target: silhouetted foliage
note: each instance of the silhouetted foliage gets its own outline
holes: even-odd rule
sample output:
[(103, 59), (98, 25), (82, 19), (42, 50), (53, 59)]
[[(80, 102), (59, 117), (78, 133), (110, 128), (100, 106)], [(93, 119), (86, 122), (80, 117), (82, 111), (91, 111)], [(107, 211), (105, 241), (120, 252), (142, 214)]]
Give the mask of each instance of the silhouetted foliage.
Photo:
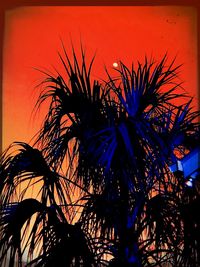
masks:
[[(180, 67), (174, 66), (174, 61), (169, 64), (166, 56), (158, 63), (147, 60), (129, 68), (120, 61), (114, 78), (107, 72), (107, 81), (92, 81), (91, 74), (93, 59), (88, 65), (82, 48), (80, 61), (73, 49), (72, 61), (64, 48), (64, 55), (59, 55), (66, 74), (42, 72), (47, 78), (39, 85), (42, 89), (35, 109), (48, 100), (49, 109), (33, 146), (20, 142), (13, 143), (2, 155), (0, 170), (1, 215), (0, 220), (0, 265), (4, 266), (7, 262), (9, 267), (22, 265), (25, 260), (27, 266), (84, 266), (121, 266), (174, 266), (197, 267), (200, 263), (200, 219), (197, 211), (200, 203), (199, 175), (191, 189), (186, 186), (183, 172), (172, 174), (168, 166), (177, 159), (177, 152), (182, 156), (195, 148), (199, 141), (199, 113), (191, 109), (191, 100), (187, 95), (179, 93), (181, 84), (177, 82), (177, 74)], [(180, 106), (174, 99), (185, 99)]]

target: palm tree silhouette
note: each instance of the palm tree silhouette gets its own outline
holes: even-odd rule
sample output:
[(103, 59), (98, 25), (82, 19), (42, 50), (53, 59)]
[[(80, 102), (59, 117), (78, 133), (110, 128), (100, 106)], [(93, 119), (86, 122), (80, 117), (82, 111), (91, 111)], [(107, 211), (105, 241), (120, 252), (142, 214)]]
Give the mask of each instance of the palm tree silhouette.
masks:
[(169, 167), (179, 156), (183, 157), (197, 146), (199, 139), (199, 124), (197, 120), (199, 113), (192, 110), (190, 99), (181, 105), (175, 104), (174, 99), (189, 99), (186, 95), (176, 92), (182, 85), (176, 81), (179, 67), (174, 66), (174, 61), (168, 65), (167, 55), (158, 63), (145, 59), (145, 63), (129, 68), (121, 62), (116, 72), (116, 77), (112, 77), (107, 70), (107, 81), (92, 81), (91, 74), (93, 59), (88, 65), (82, 48), (80, 61), (73, 49), (73, 60), (71, 61), (64, 47), (64, 55), (59, 55), (65, 70), (65, 77), (58, 72), (54, 75), (44, 72), (46, 78), (41, 85), (42, 89), (35, 108), (39, 108), (44, 102), (49, 102), (49, 109), (33, 146), (19, 141), (13, 144), (2, 154), (0, 172), (1, 211), (0, 226), (0, 266), (22, 266), (25, 259), (27, 266), (121, 266), (200, 266), (200, 219), (197, 210), (200, 203), (199, 190), (199, 176), (198, 172), (192, 188), (187, 187), (182, 170), (172, 173)]

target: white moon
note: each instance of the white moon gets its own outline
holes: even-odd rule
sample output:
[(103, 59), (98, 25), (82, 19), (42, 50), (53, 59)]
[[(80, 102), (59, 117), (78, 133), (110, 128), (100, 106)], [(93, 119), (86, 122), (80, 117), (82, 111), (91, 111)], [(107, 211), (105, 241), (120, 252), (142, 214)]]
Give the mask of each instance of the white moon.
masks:
[(113, 67), (117, 68), (118, 67), (118, 63), (114, 62), (113, 65)]

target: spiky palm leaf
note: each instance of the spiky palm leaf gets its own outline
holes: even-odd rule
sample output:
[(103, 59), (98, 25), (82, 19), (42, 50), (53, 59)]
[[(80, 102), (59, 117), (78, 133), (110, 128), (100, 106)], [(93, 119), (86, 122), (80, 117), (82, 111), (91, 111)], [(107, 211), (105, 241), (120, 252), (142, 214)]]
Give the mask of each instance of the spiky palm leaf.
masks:
[[(36, 264), (36, 266), (55, 266), (55, 262), (60, 262), (61, 266), (67, 265), (74, 266), (92, 266), (94, 263), (94, 258), (91, 251), (88, 246), (88, 241), (78, 225), (70, 225), (67, 219), (70, 218), (69, 210), (73, 209), (68, 188), (70, 185), (68, 180), (57, 173), (47, 164), (40, 151), (24, 143), (17, 143), (16, 146), (20, 146), (17, 153), (15, 150), (14, 155), (7, 152), (2, 158), (1, 173), (1, 206), (0, 233), (1, 238), (0, 245), (0, 263), (6, 262), (6, 257), (10, 257), (9, 266), (14, 266), (14, 261), (18, 261), (18, 266), (22, 266), (22, 260), (25, 260), (27, 254), (30, 262), (29, 265)], [(32, 186), (37, 193), (33, 196), (39, 200), (28, 198)], [(35, 219), (32, 218), (35, 214)]]
[[(51, 205), (56, 203), (55, 198), (56, 194), (61, 204), (67, 206), (67, 200), (69, 197), (69, 180), (68, 180), (57, 173), (52, 167), (47, 164), (47, 162), (43, 156), (41, 151), (37, 149), (32, 147), (25, 143), (19, 142), (13, 144), (4, 154), (1, 159), (1, 178), (1, 197), (2, 205), (6, 204), (12, 201), (19, 201), (24, 198), (25, 194), (27, 198), (27, 190), (31, 189), (38, 193), (38, 196), (35, 192), (35, 197), (38, 197), (42, 204), (46, 205), (47, 203)], [(23, 183), (25, 187), (20, 187)], [(15, 152), (13, 150), (14, 148)]]

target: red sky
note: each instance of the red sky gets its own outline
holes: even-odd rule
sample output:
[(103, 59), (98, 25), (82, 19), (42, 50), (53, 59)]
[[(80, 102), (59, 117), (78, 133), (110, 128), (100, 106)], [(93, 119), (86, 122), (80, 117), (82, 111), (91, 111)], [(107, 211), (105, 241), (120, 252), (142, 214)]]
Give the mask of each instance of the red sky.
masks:
[(33, 67), (53, 70), (53, 66), (60, 70), (60, 64), (57, 52), (62, 51), (60, 37), (64, 42), (66, 48), (70, 53), (71, 39), (76, 49), (79, 49), (81, 40), (86, 49), (86, 54), (90, 59), (96, 53), (93, 71), (94, 78), (104, 77), (104, 64), (109, 69), (115, 61), (122, 60), (126, 65), (130, 65), (132, 61), (143, 60), (145, 56), (154, 58), (159, 61), (167, 51), (170, 60), (177, 56), (176, 64), (183, 64), (179, 78), (184, 82), (184, 89), (195, 98), (194, 105), (197, 105), (197, 17), (196, 10), (191, 7), (178, 7), (173, 6), (163, 7), (113, 7), (105, 6), (89, 7), (85, 6), (81, 7), (67, 6), (63, 7), (22, 7), (10, 10), (6, 12), (3, 59), (3, 150), (13, 141), (29, 141), (39, 128), (41, 121), (42, 115), (31, 119), (31, 113), (38, 95), (35, 86), (45, 77)]

